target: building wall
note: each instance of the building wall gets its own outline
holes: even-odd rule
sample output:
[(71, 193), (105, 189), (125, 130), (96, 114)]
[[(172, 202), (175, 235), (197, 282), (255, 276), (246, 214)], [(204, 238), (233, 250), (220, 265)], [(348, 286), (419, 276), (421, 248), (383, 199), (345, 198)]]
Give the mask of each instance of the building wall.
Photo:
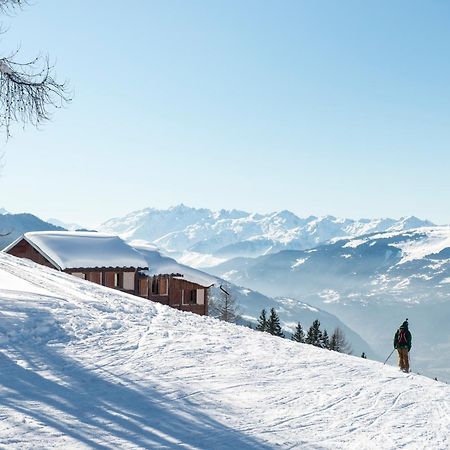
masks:
[(78, 269), (67, 269), (65, 272), (87, 280), (110, 288), (115, 289), (135, 295), (139, 295), (137, 288), (137, 272), (133, 269), (120, 269), (118, 268), (113, 270), (91, 269), (85, 269), (82, 268)]
[[(166, 275), (157, 275), (159, 276), (149, 277), (147, 282), (143, 280), (139, 282), (140, 288), (139, 295), (146, 297), (153, 301), (159, 302), (180, 310), (192, 312), (201, 315), (208, 315), (208, 289), (205, 287), (174, 276)], [(154, 286), (156, 281), (159, 286)]]
[(33, 247), (24, 239), (20, 240), (14, 247), (10, 249), (7, 253), (20, 258), (28, 259), (42, 265), (53, 268), (57, 268), (45, 258)]

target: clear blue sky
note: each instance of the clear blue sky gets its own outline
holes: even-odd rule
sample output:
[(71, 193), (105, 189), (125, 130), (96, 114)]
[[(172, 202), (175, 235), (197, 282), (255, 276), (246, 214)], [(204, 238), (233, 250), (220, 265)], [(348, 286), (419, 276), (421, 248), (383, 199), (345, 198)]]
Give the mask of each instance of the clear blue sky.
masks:
[(301, 216), (327, 214), (357, 218), (414, 215), (440, 223), (450, 223), (448, 201), (450, 194), (450, 3), (444, 0), (414, 1), (291, 1), (235, 0), (175, 1), (37, 0), (23, 11), (2, 21), (10, 29), (2, 38), (3, 55), (20, 45), (24, 60), (42, 51), (55, 60), (59, 79), (69, 79), (75, 96), (72, 103), (38, 131), (30, 127), (13, 129), (13, 138), (2, 146), (7, 158), (0, 181), (1, 205), (14, 212), (25, 211), (89, 225), (148, 206), (164, 208), (182, 202), (195, 207), (234, 208), (263, 212), (289, 208)]

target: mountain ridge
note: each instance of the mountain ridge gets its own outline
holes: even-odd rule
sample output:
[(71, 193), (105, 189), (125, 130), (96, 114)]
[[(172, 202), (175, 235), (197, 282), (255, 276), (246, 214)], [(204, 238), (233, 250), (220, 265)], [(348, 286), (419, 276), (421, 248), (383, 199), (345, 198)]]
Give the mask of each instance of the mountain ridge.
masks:
[(289, 210), (285, 210), (264, 214), (254, 213), (237, 210), (223, 210), (214, 211), (204, 208), (192, 208), (183, 204), (163, 210), (147, 208), (132, 212), (122, 217), (111, 219), (98, 226), (99, 231), (115, 233), (127, 240), (140, 239), (152, 242), (165, 252), (174, 256), (181, 261), (197, 267), (207, 267), (237, 256), (255, 257), (288, 249), (302, 250), (315, 247), (320, 244), (334, 239), (348, 236), (352, 237), (377, 231), (400, 230), (433, 225), (430, 221), (411, 216), (394, 219), (387, 218), (379, 219), (356, 219), (337, 218), (333, 216), (312, 216), (301, 218)]

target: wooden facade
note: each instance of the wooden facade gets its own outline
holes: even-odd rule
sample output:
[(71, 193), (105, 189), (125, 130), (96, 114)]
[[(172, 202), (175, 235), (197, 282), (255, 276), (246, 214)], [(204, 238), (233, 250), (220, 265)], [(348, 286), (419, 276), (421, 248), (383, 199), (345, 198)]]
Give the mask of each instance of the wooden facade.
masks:
[[(78, 267), (80, 268), (65, 268), (63, 272), (107, 287), (149, 299), (183, 311), (187, 311), (202, 315), (208, 315), (208, 287), (200, 285), (185, 279), (179, 274), (162, 274), (151, 276), (139, 271), (139, 268), (114, 267), (88, 268)], [(9, 249), (7, 253), (20, 258), (25, 258), (40, 264), (57, 270), (61, 270), (56, 264), (38, 251), (26, 239), (22, 239)]]
[(172, 307), (183, 311), (187, 311), (202, 315), (208, 315), (208, 286), (203, 286), (183, 278), (181, 274), (162, 274), (150, 276), (139, 274), (138, 282), (139, 284), (139, 295), (149, 299)]

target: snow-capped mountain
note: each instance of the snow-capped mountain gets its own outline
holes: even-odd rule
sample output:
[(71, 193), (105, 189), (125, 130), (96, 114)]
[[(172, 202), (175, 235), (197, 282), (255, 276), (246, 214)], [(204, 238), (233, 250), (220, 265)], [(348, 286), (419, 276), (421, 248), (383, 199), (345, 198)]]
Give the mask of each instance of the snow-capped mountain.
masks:
[(294, 449), (445, 449), (450, 447), (450, 386), (412, 373), (406, 374), (377, 362), (320, 349), (212, 319), (178, 311), (156, 303), (103, 287), (9, 255), (0, 254), (0, 438), (2, 449), (46, 448), (88, 449), (240, 449), (245, 450)]
[(357, 220), (336, 218), (331, 216), (300, 218), (288, 210), (267, 214), (258, 214), (235, 210), (229, 211), (224, 210), (216, 211), (192, 208), (182, 205), (163, 210), (149, 208), (131, 213), (125, 217), (108, 220), (97, 228), (101, 231), (118, 234), (126, 240), (141, 239), (153, 242), (165, 252), (174, 256), (180, 261), (195, 267), (208, 267), (238, 256), (255, 257), (288, 249), (301, 250), (311, 248), (337, 237), (356, 236), (373, 232), (392, 230), (403, 230), (432, 224), (414, 217), (402, 218), (398, 220), (390, 219), (363, 219)]
[(335, 314), (365, 339), (378, 354), (388, 355), (391, 349), (393, 333), (405, 318), (409, 318), (414, 341), (413, 357), (417, 368), (427, 373), (450, 380), (450, 329), (448, 325), (450, 318), (450, 227), (425, 227), (412, 230), (375, 233), (351, 239), (342, 239), (304, 251), (285, 251), (257, 258), (236, 258), (208, 270), (213, 273), (232, 282), (258, 290), (267, 295), (282, 295), (291, 296)]
[(16, 239), (26, 232), (33, 231), (45, 231), (64, 230), (64, 228), (48, 223), (33, 215), (25, 213), (19, 214), (12, 214), (6, 213), (0, 215), (0, 235), (5, 235), (0, 237), (0, 249), (4, 248)]
[(316, 318), (320, 321), (322, 329), (327, 329), (330, 335), (338, 327), (343, 331), (355, 354), (360, 354), (364, 351), (370, 359), (377, 357), (368, 343), (334, 315), (293, 298), (281, 297), (272, 298), (250, 289), (239, 286), (204, 272), (179, 263), (172, 258), (162, 255), (154, 247), (143, 241), (132, 241), (131, 243), (138, 251), (142, 253), (148, 264), (149, 270), (156, 273), (178, 273), (183, 275), (188, 279), (203, 285), (214, 285), (210, 290), (213, 301), (222, 295), (220, 288), (221, 284), (235, 298), (244, 323), (255, 325), (262, 309), (269, 311), (273, 306), (278, 312), (283, 330), (289, 333), (293, 333), (298, 322), (300, 322), (306, 331)]

